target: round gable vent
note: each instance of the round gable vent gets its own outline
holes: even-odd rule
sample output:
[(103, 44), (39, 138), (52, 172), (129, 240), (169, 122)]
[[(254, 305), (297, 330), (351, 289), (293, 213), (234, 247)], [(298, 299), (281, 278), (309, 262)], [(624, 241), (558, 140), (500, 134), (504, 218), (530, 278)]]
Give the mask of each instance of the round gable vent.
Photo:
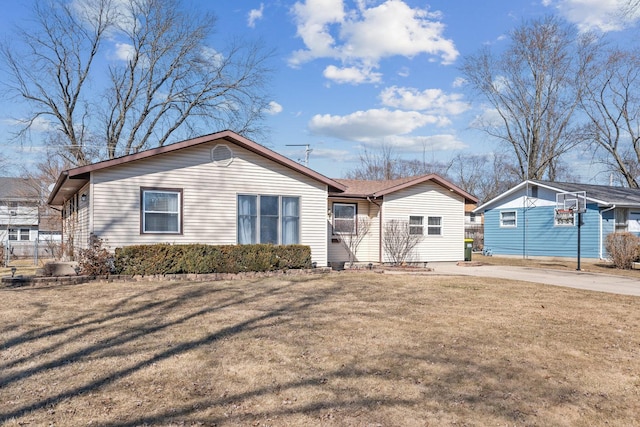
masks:
[(224, 145), (217, 145), (211, 150), (211, 155), (214, 165), (219, 166), (228, 166), (233, 160), (233, 152), (228, 146)]

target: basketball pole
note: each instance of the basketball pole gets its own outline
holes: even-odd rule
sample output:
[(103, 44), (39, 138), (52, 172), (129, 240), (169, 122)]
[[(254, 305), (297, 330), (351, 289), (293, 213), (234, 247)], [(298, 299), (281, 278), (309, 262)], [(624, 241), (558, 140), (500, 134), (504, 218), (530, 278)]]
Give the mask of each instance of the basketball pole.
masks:
[(577, 216), (578, 225), (577, 232), (577, 271), (581, 271), (581, 217), (582, 213), (578, 209)]

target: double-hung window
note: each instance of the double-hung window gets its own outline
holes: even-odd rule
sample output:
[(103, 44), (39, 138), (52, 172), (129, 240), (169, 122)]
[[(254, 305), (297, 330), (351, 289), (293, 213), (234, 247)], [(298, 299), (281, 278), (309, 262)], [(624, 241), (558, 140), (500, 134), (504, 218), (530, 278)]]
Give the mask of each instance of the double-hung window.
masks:
[(442, 235), (442, 217), (438, 216), (430, 216), (428, 217), (427, 228), (427, 234), (430, 236), (438, 236)]
[(333, 234), (356, 234), (357, 232), (356, 220), (357, 214), (357, 204), (345, 203), (333, 203)]
[(516, 227), (517, 225), (517, 216), (516, 211), (501, 211), (500, 214), (500, 227)]
[(300, 204), (299, 197), (264, 195), (238, 195), (237, 220), (237, 240), (239, 244), (298, 244), (300, 232)]
[(424, 217), (422, 216), (410, 216), (409, 221), (409, 234), (412, 235), (420, 235), (420, 236), (424, 235), (424, 222), (423, 224)]
[(141, 188), (141, 233), (182, 234), (182, 189), (177, 189)]
[(27, 229), (14, 229), (10, 228), (9, 230), (8, 228), (8, 240), (13, 241), (28, 241), (30, 236), (30, 231), (27, 227)]

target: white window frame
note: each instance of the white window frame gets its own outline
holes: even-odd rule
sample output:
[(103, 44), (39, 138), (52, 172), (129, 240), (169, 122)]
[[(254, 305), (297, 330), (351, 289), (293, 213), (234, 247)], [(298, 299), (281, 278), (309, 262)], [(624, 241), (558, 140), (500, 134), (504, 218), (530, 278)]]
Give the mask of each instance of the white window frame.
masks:
[(7, 239), (11, 241), (29, 241), (30, 239), (30, 229), (26, 228), (9, 228), (7, 231)]
[[(182, 189), (156, 188), (145, 188), (141, 188), (140, 202), (141, 204), (140, 209), (141, 215), (140, 224), (140, 234), (162, 234), (179, 235), (183, 234), (183, 230), (182, 226), (183, 222), (183, 212)], [(145, 200), (147, 195), (153, 193), (175, 195), (177, 199), (177, 209), (174, 211), (147, 211), (145, 207)], [(147, 229), (147, 223), (146, 218), (147, 214), (158, 214), (177, 215), (177, 230), (151, 230)]]
[[(285, 222), (293, 220), (297, 221), (296, 230), (296, 236), (294, 236), (294, 242), (289, 242), (285, 244), (300, 244), (301, 228), (300, 214), (301, 210), (301, 196), (262, 194), (237, 194), (236, 199), (237, 203), (236, 210), (236, 240), (237, 244), (261, 244), (261, 219), (268, 216), (261, 215), (260, 203), (262, 197), (274, 197), (278, 198), (277, 228), (277, 240), (276, 244), (280, 245), (283, 244), (285, 229)], [(250, 215), (244, 214), (243, 217), (253, 217), (253, 224), (252, 237), (256, 237), (250, 242), (241, 243), (241, 231), (240, 226), (241, 222), (240, 213), (240, 205), (239, 201), (241, 197), (249, 197), (254, 199), (256, 210), (255, 215)], [(293, 215), (284, 215), (284, 199), (297, 199), (297, 212)], [(274, 215), (269, 215), (269, 217), (274, 217)]]
[[(408, 222), (409, 230), (409, 235), (413, 235), (424, 236), (424, 226), (425, 228), (424, 220), (424, 216), (420, 215), (410, 215), (409, 218), (409, 224)], [(419, 220), (419, 223), (415, 222)]]
[[(504, 211), (500, 211), (500, 227), (503, 228), (517, 228), (517, 211), (515, 210), (502, 210)], [(513, 219), (509, 219), (509, 221), (513, 221), (513, 224), (505, 224), (505, 217), (504, 219), (505, 214), (513, 214)]]
[[(442, 216), (434, 215), (430, 215), (432, 216), (427, 216), (427, 225), (426, 223), (427, 231), (427, 236), (442, 236), (443, 234), (443, 218)], [(438, 219), (438, 224), (430, 224), (430, 220), (433, 219)], [(432, 233), (432, 231), (437, 231), (435, 230), (439, 231), (436, 233)]]
[(640, 211), (629, 211), (627, 229), (629, 232), (636, 233), (640, 232)]
[[(357, 235), (357, 220), (358, 216), (357, 203), (334, 202), (332, 206), (332, 215), (333, 235)], [(350, 231), (339, 231), (342, 228), (336, 227), (336, 220), (343, 221), (347, 221), (349, 218), (338, 218), (336, 215), (336, 208), (339, 207), (345, 207), (345, 206), (353, 208), (353, 225)]]

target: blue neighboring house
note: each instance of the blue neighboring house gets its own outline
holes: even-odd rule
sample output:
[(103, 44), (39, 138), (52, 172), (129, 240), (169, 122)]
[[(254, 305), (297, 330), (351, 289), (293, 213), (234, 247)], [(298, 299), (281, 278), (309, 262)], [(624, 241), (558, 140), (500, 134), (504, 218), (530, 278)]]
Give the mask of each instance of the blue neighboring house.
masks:
[(556, 197), (558, 193), (586, 191), (586, 212), (582, 214), (582, 224), (580, 228), (581, 258), (606, 258), (605, 241), (607, 235), (614, 232), (628, 231), (640, 235), (640, 189), (634, 189), (611, 186), (529, 180), (523, 182), (493, 199), (477, 207), (473, 213), (484, 213), (484, 249), (495, 255), (539, 256), (558, 257), (575, 257), (577, 253), (577, 241), (578, 235), (577, 218), (560, 224), (555, 217)]

